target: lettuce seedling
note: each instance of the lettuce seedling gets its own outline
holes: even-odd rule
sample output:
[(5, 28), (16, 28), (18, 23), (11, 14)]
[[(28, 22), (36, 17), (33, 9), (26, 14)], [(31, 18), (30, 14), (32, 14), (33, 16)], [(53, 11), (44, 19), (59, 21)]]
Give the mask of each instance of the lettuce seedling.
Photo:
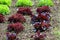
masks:
[(9, 14), (10, 11), (8, 6), (6, 5), (1, 5), (0, 3), (0, 14), (5, 15)]
[(52, 1), (53, 0), (40, 0), (38, 4), (38, 6), (53, 6), (54, 5)]
[(22, 23), (16, 22), (18, 23), (13, 23), (8, 25), (8, 29), (7, 27), (8, 32), (12, 32), (12, 31), (16, 33), (17, 34), (24, 30), (24, 25), (23, 27)]
[(33, 4), (31, 0), (18, 0), (16, 3), (16, 5), (17, 7), (22, 6), (32, 6)]
[(11, 23), (15, 23), (19, 22), (23, 23), (27, 21), (26, 20), (25, 17), (21, 14), (17, 14), (19, 13), (15, 14), (10, 17), (9, 17), (8, 21)]
[(0, 0), (0, 4), (7, 5), (7, 6), (11, 6), (12, 0)]

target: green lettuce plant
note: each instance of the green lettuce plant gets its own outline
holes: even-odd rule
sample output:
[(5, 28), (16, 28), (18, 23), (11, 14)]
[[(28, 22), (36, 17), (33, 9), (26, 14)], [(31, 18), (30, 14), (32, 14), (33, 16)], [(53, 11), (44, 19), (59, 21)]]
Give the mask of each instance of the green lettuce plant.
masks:
[(22, 6), (32, 6), (33, 4), (34, 3), (30, 0), (18, 0), (16, 3), (16, 5), (17, 7)]
[(0, 4), (0, 14), (6, 15), (9, 14), (10, 11), (8, 6), (6, 5), (4, 5)]
[(39, 0), (38, 6), (53, 6), (54, 5), (52, 1), (53, 0)]
[(11, 6), (12, 0), (0, 0), (0, 4), (5, 4), (3, 5)]

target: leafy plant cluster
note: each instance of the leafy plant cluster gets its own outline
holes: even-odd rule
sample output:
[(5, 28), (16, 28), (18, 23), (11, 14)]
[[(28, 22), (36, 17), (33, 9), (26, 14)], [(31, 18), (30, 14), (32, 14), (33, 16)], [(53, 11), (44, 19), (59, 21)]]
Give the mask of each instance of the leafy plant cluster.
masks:
[(26, 7), (19, 7), (17, 11), (18, 14), (27, 15), (31, 15), (29, 16), (33, 15), (31, 9), (32, 8)]
[(53, 0), (39, 0), (38, 6), (53, 6), (54, 5), (52, 1)]
[(4, 5), (0, 4), (0, 14), (5, 15), (9, 14), (10, 12), (10, 10), (8, 6), (6, 5)]
[(32, 6), (33, 4), (34, 3), (30, 0), (17, 0), (16, 5), (17, 7), (22, 6)]
[[(8, 25), (7, 29), (8, 31), (6, 32), (15, 33), (16, 35), (12, 34), (14, 35), (11, 35), (7, 36), (8, 40), (14, 40), (19, 40), (19, 38), (17, 39), (16, 37), (14, 38), (14, 36), (17, 36), (17, 34), (18, 34), (25, 29), (24, 28), (24, 27), (22, 23), (26, 22), (26, 20), (22, 14), (15, 13), (17, 14), (15, 14), (10, 17), (9, 18), (8, 20), (10, 24)], [(9, 39), (9, 38), (10, 38), (11, 39)], [(13, 36), (13, 37), (12, 37), (12, 36)]]
[(17, 34), (22, 31), (24, 30), (24, 25), (23, 27), (22, 23), (18, 23), (20, 22), (16, 23), (9, 24), (7, 28), (8, 32), (12, 32), (13, 31)]
[[(13, 33), (16, 33), (16, 35), (13, 34), (13, 35), (11, 34), (11, 35), (8, 34), (9, 36), (7, 36), (8, 40), (19, 40), (19, 39), (16, 39), (17, 34), (19, 34), (22, 31), (24, 30), (24, 26), (21, 24), (27, 21), (26, 20), (25, 17), (23, 16), (23, 13), (24, 15), (30, 15), (32, 14), (30, 8), (24, 8), (23, 6), (22, 8), (18, 8), (17, 13), (9, 17), (8, 21), (9, 23), (12, 23), (8, 25), (7, 30), (8, 30), (7, 32), (10, 32), (10, 33), (13, 32)], [(23, 10), (22, 9), (23, 9)], [(30, 12), (30, 13), (29, 12)], [(30, 14), (31, 13), (31, 14)], [(6, 35), (7, 35), (7, 34)], [(13, 37), (12, 36), (13, 36)], [(15, 37), (15, 38), (14, 38)], [(10, 39), (9, 39), (10, 38)]]
[[(44, 34), (40, 35), (43, 32), (47, 31), (47, 29), (49, 29), (51, 27), (50, 20), (51, 17), (50, 17), (50, 13), (51, 11), (50, 11), (50, 8), (48, 6), (42, 6), (42, 7), (37, 8), (36, 12), (37, 12), (37, 14), (31, 17), (31, 22), (33, 24), (33, 27), (34, 27), (34, 32), (36, 32), (37, 34), (34, 35), (35, 37), (33, 37), (34, 38), (34, 40), (44, 40), (44, 38), (45, 36), (43, 36)], [(38, 32), (40, 32), (38, 33)], [(36, 36), (36, 35), (38, 35)], [(41, 37), (42, 36), (42, 37)]]
[(0, 4), (7, 5), (7, 6), (11, 6), (12, 0), (0, 0)]
[(26, 20), (24, 16), (20, 14), (16, 14), (12, 15), (11, 17), (9, 17), (8, 21), (11, 23), (15, 23), (19, 22), (23, 23), (27, 21)]
[(0, 14), (5, 15), (9, 14), (10, 12), (9, 6), (11, 6), (12, 0), (0, 0)]

